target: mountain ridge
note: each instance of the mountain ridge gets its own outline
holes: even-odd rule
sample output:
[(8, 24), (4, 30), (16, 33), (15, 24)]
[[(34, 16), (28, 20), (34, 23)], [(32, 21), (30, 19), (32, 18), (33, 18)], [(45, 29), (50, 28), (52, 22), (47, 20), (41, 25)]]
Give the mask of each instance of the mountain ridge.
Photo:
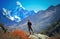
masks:
[[(60, 6), (59, 4), (58, 6), (54, 7), (53, 6), (54, 10), (51, 10), (52, 8), (48, 10), (43, 11), (45, 10), (41, 11), (40, 11), (34, 14), (27, 17), (28, 18), (23, 18), (25, 19), (17, 23), (15, 23), (16, 25), (9, 26), (9, 29), (14, 29), (12, 30), (17, 29), (21, 29), (27, 31), (28, 31), (27, 28), (27, 20), (30, 19), (33, 24), (32, 27), (35, 33), (36, 32), (41, 32), (39, 31), (43, 30), (52, 23), (56, 22), (59, 18), (60, 20), (59, 14), (60, 16), (60, 8), (59, 10)], [(55, 11), (55, 9), (56, 9), (56, 10)], [(44, 24), (44, 25), (43, 26), (43, 24)], [(38, 28), (38, 29), (37, 30), (37, 28)]]

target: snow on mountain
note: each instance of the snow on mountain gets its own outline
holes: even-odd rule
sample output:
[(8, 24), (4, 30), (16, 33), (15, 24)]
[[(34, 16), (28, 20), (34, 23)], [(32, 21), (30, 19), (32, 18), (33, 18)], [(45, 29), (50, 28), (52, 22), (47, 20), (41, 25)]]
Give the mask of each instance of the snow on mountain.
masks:
[[(46, 29), (46, 27), (50, 25), (60, 19), (59, 14), (60, 16), (60, 8), (59, 10), (60, 6), (60, 5), (56, 5), (58, 6), (55, 6), (54, 10), (50, 10), (53, 9), (50, 7), (49, 6), (48, 10), (43, 11), (39, 11), (39, 12), (33, 15), (29, 16), (23, 20), (19, 23), (18, 23), (16, 27), (14, 27), (12, 28), (21, 29), (27, 31), (28, 31), (27, 24), (27, 20), (30, 19), (32, 23), (32, 27), (35, 33), (37, 33), (45, 29)], [(51, 9), (50, 9), (50, 8), (51, 8)]]
[(20, 21), (29, 16), (35, 14), (35, 12), (33, 10), (29, 11), (25, 9), (19, 1), (17, 1), (16, 4), (17, 6), (14, 8), (10, 9), (2, 8), (0, 11), (0, 23), (2, 23), (8, 27), (9, 26), (10, 26), (20, 23)]
[[(44, 30), (48, 26), (57, 21), (58, 19), (60, 19), (60, 9), (59, 9), (60, 8), (60, 4), (55, 6), (51, 6), (47, 10), (42, 10), (42, 11), (37, 12), (36, 14), (33, 10), (31, 11), (26, 10), (21, 7), (22, 5), (18, 2), (18, 6), (15, 9), (12, 9), (12, 10), (7, 10), (7, 9), (3, 8), (3, 14), (2, 15), (0, 14), (1, 18), (0, 18), (0, 22), (5, 23), (6, 24), (7, 23), (9, 25), (9, 28), (10, 30), (14, 30), (14, 29), (21, 29), (22, 30), (28, 31), (28, 28), (27, 28), (27, 20), (30, 19), (32, 23), (32, 28), (33, 28), (34, 32), (38, 33), (37, 32), (40, 32), (41, 30)], [(7, 20), (8, 19), (8, 21), (7, 22), (5, 20)], [(2, 20), (4, 20), (2, 21)], [(19, 22), (17, 23), (17, 22)], [(19, 5), (20, 4), (20, 5)], [(21, 5), (21, 6), (20, 5)], [(0, 12), (1, 13), (1, 12)], [(21, 21), (22, 20), (22, 21)], [(6, 23), (5, 22), (6, 22)], [(10, 24), (10, 25), (9, 24)], [(14, 25), (13, 25), (14, 24)], [(12, 25), (12, 26), (11, 26)]]
[(16, 24), (17, 22), (12, 21), (2, 14), (2, 10), (0, 10), (0, 23), (1, 23), (7, 26), (10, 25)]
[(3, 15), (4, 15), (11, 20), (17, 22), (19, 22), (30, 15), (32, 15), (36, 13), (33, 11), (29, 11), (25, 9), (19, 1), (17, 1), (16, 4), (17, 4), (16, 8), (14, 8), (10, 10), (3, 8), (2, 7), (3, 13), (2, 11)]

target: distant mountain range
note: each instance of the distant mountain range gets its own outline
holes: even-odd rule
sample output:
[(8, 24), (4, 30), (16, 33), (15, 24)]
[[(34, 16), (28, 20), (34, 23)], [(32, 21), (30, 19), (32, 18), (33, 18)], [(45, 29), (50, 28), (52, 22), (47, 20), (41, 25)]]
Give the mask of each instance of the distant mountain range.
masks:
[[(19, 22), (17, 22), (15, 23), (15, 21), (12, 21), (10, 19), (8, 20), (8, 18), (6, 18), (6, 16), (4, 16), (4, 18), (2, 19), (2, 15), (0, 14), (1, 17), (0, 22), (3, 22), (4, 23), (4, 20), (7, 20), (6, 22), (10, 21), (9, 23), (7, 23), (8, 24), (11, 22), (12, 24), (15, 24), (11, 26), (11, 25), (9, 25), (9, 28), (11, 30), (13, 29), (14, 30), (14, 29), (22, 29), (23, 30), (29, 31), (27, 30), (27, 20), (30, 19), (33, 25), (32, 25), (32, 27), (34, 31), (35, 32), (37, 33), (37, 32), (40, 32), (42, 30), (46, 29), (47, 26), (51, 25), (53, 23), (60, 19), (60, 9), (59, 9), (60, 8), (60, 4), (57, 5), (56, 6), (51, 6), (48, 9), (39, 11), (36, 14), (34, 11), (31, 11), (30, 12), (26, 14), (27, 17), (23, 19), (23, 17), (22, 18), (23, 20)], [(21, 12), (23, 13), (24, 10), (26, 12), (25, 10), (22, 9), (22, 11)], [(20, 15), (19, 17), (21, 17)], [(17, 10), (19, 12), (18, 10)], [(33, 13), (33, 15), (32, 14)], [(28, 12), (28, 11), (27, 11)], [(21, 14), (21, 13), (20, 14)], [(19, 14), (18, 14), (19, 15)], [(27, 15), (28, 15), (28, 16)], [(5, 18), (5, 19), (4, 19)], [(13, 22), (13, 23), (12, 22)], [(6, 24), (6, 23), (5, 24)]]
[(16, 7), (17, 8), (14, 8), (10, 10), (3, 8), (0, 10), (0, 23), (2, 23), (7, 26), (10, 26), (16, 24), (25, 18), (31, 15), (35, 14), (35, 12), (33, 10), (29, 11), (25, 9), (24, 8), (19, 6), (18, 4)]
[(19, 29), (27, 30), (28, 32), (27, 27), (27, 20), (30, 19), (33, 25), (32, 26), (33, 30), (36, 32), (40, 32), (42, 30), (46, 29), (46, 27), (51, 25), (53, 23), (60, 19), (60, 11), (59, 7), (60, 9), (60, 4), (55, 6), (50, 6), (47, 10), (43, 10), (38, 12), (37, 13), (26, 18), (19, 23), (16, 28)]

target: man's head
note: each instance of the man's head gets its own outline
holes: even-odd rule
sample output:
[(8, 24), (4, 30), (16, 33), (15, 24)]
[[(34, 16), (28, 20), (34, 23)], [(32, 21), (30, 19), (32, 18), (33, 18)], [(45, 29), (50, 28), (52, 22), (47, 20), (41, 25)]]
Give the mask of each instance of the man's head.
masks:
[(29, 22), (30, 22), (29, 18), (28, 21)]

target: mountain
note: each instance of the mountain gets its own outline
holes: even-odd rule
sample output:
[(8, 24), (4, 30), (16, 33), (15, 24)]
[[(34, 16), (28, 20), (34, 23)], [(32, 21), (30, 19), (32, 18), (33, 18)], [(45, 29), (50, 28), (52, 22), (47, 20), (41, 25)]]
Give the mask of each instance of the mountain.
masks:
[(12, 21), (2, 14), (2, 10), (0, 10), (0, 23), (1, 23), (7, 26), (12, 25), (16, 23), (18, 23), (13, 21)]
[(22, 5), (16, 5), (16, 7), (11, 9), (2, 8), (0, 11), (0, 23), (2, 23), (6, 26), (10, 26), (15, 25), (19, 23), (21, 22), (19, 21), (21, 21), (25, 18), (31, 15), (35, 14), (35, 12), (33, 10), (29, 11), (25, 9), (22, 7), (20, 6)]
[(35, 11), (34, 10), (30, 10), (30, 11), (25, 9), (19, 1), (16, 1), (16, 4), (14, 8), (13, 7), (9, 9), (8, 8), (4, 8), (4, 6), (1, 10), (3, 11), (1, 13), (5, 16), (12, 21), (19, 22), (30, 15), (36, 14), (35, 13)]
[(55, 6), (51, 5), (47, 10), (48, 11), (53, 10), (54, 12)]
[[(23, 20), (21, 22), (17, 24), (18, 25), (12, 28), (12, 29), (16, 28), (17, 29), (21, 29), (27, 31), (28, 31), (27, 24), (27, 20), (30, 19), (32, 23), (32, 27), (35, 33), (37, 33), (41, 31), (47, 29), (45, 28), (51, 25), (51, 24), (56, 22), (56, 21), (60, 19), (59, 14), (60, 16), (60, 8), (59, 10), (60, 6), (60, 5), (55, 5), (57, 6), (52, 6), (50, 7), (46, 10), (44, 10), (40, 11), (33, 15), (29, 16)], [(50, 8), (51, 8), (51, 9), (50, 10)], [(53, 9), (53, 10), (52, 11), (52, 9)]]
[(29, 10), (24, 9), (21, 7), (17, 6), (16, 8), (11, 11), (12, 13), (10, 14), (14, 17), (16, 14), (20, 19), (21, 17), (21, 21), (22, 20), (30, 15), (33, 15), (35, 13), (32, 9), (32, 11), (27, 11)]
[[(22, 8), (20, 7), (16, 9), (13, 9), (11, 15), (9, 16), (16, 17), (14, 15), (17, 15), (19, 18), (23, 19), (22, 21), (19, 22), (16, 22), (18, 19), (17, 17), (16, 18), (14, 18), (14, 21), (11, 20), (12, 20), (7, 18), (6, 15), (1, 15), (1, 14), (0, 15), (1, 15), (1, 19), (0, 19), (0, 22), (3, 22), (4, 23), (4, 21), (7, 22), (7, 24), (9, 25), (8, 27), (10, 28), (8, 28), (9, 30), (20, 29), (22, 30), (28, 31), (28, 29), (27, 29), (27, 20), (30, 19), (32, 23), (32, 27), (35, 33), (36, 32), (37, 33), (39, 32), (46, 29), (46, 27), (50, 26), (53, 23), (60, 19), (59, 15), (60, 15), (60, 9), (59, 8), (60, 8), (60, 4), (55, 6), (51, 6), (48, 9), (39, 11), (36, 13), (33, 10), (32, 11), (29, 11)], [(22, 15), (27, 18), (23, 18), (21, 15)], [(7, 21), (5, 21), (6, 19)], [(16, 12), (14, 13), (14, 12)], [(4, 18), (3, 17), (4, 16)], [(10, 21), (8, 22), (8, 21)], [(13, 24), (15, 24), (13, 25)], [(2, 18), (3, 18), (3, 19)], [(16, 19), (17, 19), (17, 20)], [(3, 21), (2, 20), (3, 20)], [(6, 23), (5, 24), (6, 24)], [(10, 23), (11, 23), (11, 24)], [(9, 24), (10, 24), (10, 25)], [(12, 25), (12, 26), (11, 26)]]

